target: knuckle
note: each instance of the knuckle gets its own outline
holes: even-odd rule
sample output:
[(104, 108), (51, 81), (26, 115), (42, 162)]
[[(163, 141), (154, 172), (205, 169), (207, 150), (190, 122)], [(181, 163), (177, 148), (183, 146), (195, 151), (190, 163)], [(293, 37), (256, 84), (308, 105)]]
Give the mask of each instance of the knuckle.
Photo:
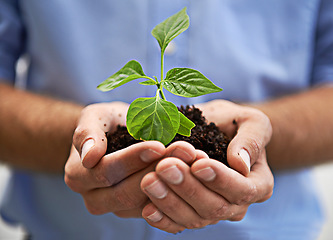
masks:
[(247, 189), (247, 190), (243, 195), (242, 193), (242, 197), (236, 200), (235, 203), (237, 205), (244, 205), (255, 202), (254, 199), (256, 199), (258, 196), (258, 190), (256, 185), (250, 185)]
[(100, 183), (101, 187), (108, 187), (112, 185), (111, 181), (109, 180), (107, 176), (99, 174), (94, 176), (96, 177), (95, 178), (98, 183)]
[(229, 220), (232, 221), (239, 221), (243, 220), (246, 214), (245, 212), (243, 213), (232, 216)]
[(65, 173), (64, 180), (65, 184), (73, 191), (76, 192), (74, 188), (73, 187), (72, 180), (70, 176), (66, 174)]
[(201, 228), (207, 225), (206, 221), (205, 221), (201, 219), (198, 220), (194, 222), (187, 223), (185, 226), (187, 229), (196, 229)]
[(219, 205), (213, 208), (208, 209), (202, 216), (205, 219), (213, 220), (216, 219), (225, 219), (226, 216), (229, 211), (229, 204), (226, 202), (225, 201), (221, 201)]
[(258, 202), (263, 202), (269, 199), (273, 194), (273, 189), (272, 189), (266, 193), (262, 198), (257, 201)]
[(197, 199), (198, 193), (198, 189), (194, 187), (189, 187), (185, 189), (185, 193), (187, 198), (190, 199)]
[(225, 218), (225, 217), (227, 214), (229, 207), (227, 203), (223, 203), (217, 210), (216, 208), (216, 211), (214, 215), (213, 216), (213, 217), (218, 218)]
[(101, 160), (101, 165), (96, 167), (92, 172), (91, 170), (91, 175), (97, 183), (98, 183), (99, 187), (109, 187), (116, 183), (112, 181), (107, 174), (105, 167), (104, 168)]
[(170, 233), (176, 233), (176, 228), (175, 230), (173, 225), (175, 225), (170, 221), (164, 221), (162, 225), (158, 227), (161, 229)]
[[(233, 179), (230, 177), (227, 178), (222, 181), (217, 185), (216, 186), (216, 190), (217, 192), (221, 192), (230, 191), (230, 190), (233, 186), (232, 187), (233, 183)], [(223, 202), (221, 199), (220, 201), (223, 203)]]
[(262, 148), (263, 148), (263, 142), (258, 139), (254, 138), (256, 137), (253, 137), (249, 138), (247, 143), (247, 147), (250, 153), (254, 154), (255, 156), (259, 156)]
[(77, 126), (77, 127), (74, 132), (73, 137), (73, 141), (74, 145), (76, 143), (82, 142), (81, 141), (87, 137), (88, 133), (88, 131), (84, 128), (81, 126)]
[(167, 213), (165, 214), (169, 213), (176, 212), (178, 211), (179, 213), (179, 208), (180, 210), (182, 206), (181, 205), (179, 202), (175, 201), (176, 202), (170, 202), (170, 203), (165, 205), (164, 207), (163, 205), (163, 212)]
[(65, 172), (64, 179), (65, 184), (73, 191), (79, 193), (80, 193), (82, 189), (81, 188), (77, 181), (75, 176), (73, 175), (71, 170), (67, 169)]
[(107, 213), (107, 211), (106, 211), (102, 208), (100, 204), (91, 204), (86, 201), (85, 200), (85, 204), (86, 208), (90, 214), (95, 215), (101, 215)]
[(169, 233), (176, 234), (181, 232), (185, 230), (185, 227), (183, 226), (174, 226), (171, 222), (167, 222), (162, 225), (163, 226), (158, 226), (159, 229)]
[(101, 195), (96, 201), (95, 195), (90, 193), (91, 194), (87, 193), (88, 194), (81, 194), (84, 200), (84, 201), (86, 208), (90, 214), (95, 215), (100, 215), (104, 214), (108, 212), (105, 206), (109, 206), (105, 204), (106, 202), (106, 201), (105, 197), (101, 197)]

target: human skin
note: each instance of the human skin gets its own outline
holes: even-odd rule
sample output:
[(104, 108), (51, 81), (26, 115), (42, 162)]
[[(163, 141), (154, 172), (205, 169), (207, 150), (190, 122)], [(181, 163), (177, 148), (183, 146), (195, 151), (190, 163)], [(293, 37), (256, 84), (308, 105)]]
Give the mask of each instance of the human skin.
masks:
[[(200, 106), (208, 120), (214, 122), (228, 134), (234, 136), (235, 125), (231, 124), (232, 119), (227, 120), (221, 116), (221, 109), (224, 109), (223, 116), (233, 116), (237, 126), (237, 134), (228, 148), (228, 157), (230, 161), (230, 154), (238, 146), (247, 146), (252, 159), (257, 159), (245, 181), (238, 187), (239, 175), (228, 178), (229, 172), (222, 166), (215, 167), (212, 161), (198, 160), (190, 168), (173, 159), (168, 162), (164, 160), (157, 165), (155, 172), (145, 176), (141, 184), (143, 191), (147, 193), (152, 202), (143, 209), (143, 216), (151, 226), (170, 232), (176, 232), (188, 228), (195, 228), (214, 223), (214, 219), (240, 220), (245, 215), (249, 202), (263, 201), (269, 197), (268, 192), (263, 192), (253, 187), (264, 181), (270, 182), (269, 175), (262, 174), (268, 171), (261, 165), (266, 163), (262, 158), (257, 158), (251, 154), (262, 148), (262, 143), (257, 137), (255, 122), (249, 124), (249, 128), (242, 128), (242, 122), (249, 122), (248, 116), (253, 116), (250, 111), (248, 115), (238, 109), (239, 117), (227, 111), (234, 111), (238, 106), (231, 108), (227, 107), (232, 103), (221, 100), (216, 100)], [(322, 163), (333, 159), (333, 152), (330, 146), (333, 141), (332, 134), (332, 124), (333, 112), (329, 106), (333, 101), (333, 87), (321, 87), (309, 91), (261, 104), (252, 105), (268, 115), (273, 126), (273, 132), (272, 137), (266, 148), (268, 153), (268, 159), (270, 164), (276, 171), (284, 169), (294, 169)], [(193, 178), (185, 175), (186, 171), (191, 171), (204, 185), (218, 193), (225, 198), (224, 202), (220, 200), (221, 208), (217, 208), (213, 201), (214, 195), (206, 198), (209, 194), (204, 189), (198, 190), (201, 186), (195, 189), (193, 187)], [(201, 179), (197, 174), (198, 165), (204, 165), (201, 169), (213, 169), (216, 174), (214, 180)], [(164, 194), (158, 191), (159, 195), (149, 193), (150, 185), (160, 180)], [(259, 168), (263, 169), (256, 185), (247, 182)], [(176, 173), (168, 173), (172, 170), (177, 173), (176, 168), (178, 173), (183, 173), (182, 181), (175, 182), (167, 178), (168, 174), (175, 179)], [(240, 189), (245, 185), (249, 186), (239, 195), (229, 189)], [(184, 209), (187, 213), (178, 214), (172, 206)], [(193, 204), (193, 199), (199, 200), (199, 205)], [(234, 209), (232, 203), (237, 203)], [(208, 203), (206, 207), (202, 202)], [(189, 180), (192, 184), (186, 184)], [(202, 175), (207, 178), (207, 174)], [(258, 195), (262, 197), (257, 199)]]
[(66, 160), (69, 154), (74, 130), (81, 111), (83, 107), (73, 103), (61, 101), (16, 89), (9, 85), (0, 82), (0, 158), (2, 162), (11, 166), (18, 168), (41, 172), (62, 174)]
[[(0, 82), (0, 124), (1, 128), (0, 135), (0, 157), (2, 162), (21, 168), (45, 172), (62, 173), (69, 153), (74, 130), (81, 113), (83, 106), (73, 103), (58, 100), (15, 89), (11, 86)], [(272, 170), (280, 170), (315, 165), (329, 161), (333, 157), (332, 140), (332, 123), (333, 115), (331, 107), (333, 100), (333, 87), (321, 87), (262, 103), (253, 106), (264, 112), (269, 118), (273, 127), (273, 136), (267, 147), (268, 162)], [(209, 111), (205, 111), (206, 117), (210, 120)], [(293, 141), (284, 141), (292, 137)]]
[[(264, 201), (271, 196), (273, 188), (273, 177), (265, 159), (265, 147), (271, 136), (271, 125), (266, 115), (255, 109), (239, 106), (228, 101), (225, 107), (234, 114), (224, 121), (232, 123), (236, 116), (239, 125), (238, 132), (230, 146), (228, 153), (230, 168), (217, 161), (213, 161), (204, 153), (185, 142), (177, 142), (166, 148), (159, 142), (147, 141), (104, 156), (106, 148), (102, 151), (105, 141), (101, 141), (109, 130), (103, 128), (110, 123), (109, 115), (114, 111), (112, 103), (91, 105), (83, 110), (74, 134), (72, 153), (67, 162), (65, 170), (65, 182), (72, 190), (81, 194), (89, 211), (93, 214), (101, 214), (112, 212), (121, 217), (143, 217), (153, 226), (169, 232), (177, 232), (187, 228), (197, 228), (216, 223), (220, 220), (240, 220), (246, 214), (248, 206), (252, 203)], [(163, 171), (169, 167), (181, 170), (183, 175), (184, 183), (178, 182), (176, 188), (173, 181), (168, 187), (168, 194), (162, 193), (166, 188), (163, 182), (168, 185), (168, 179), (163, 177)], [(207, 168), (215, 170), (216, 178), (202, 181), (205, 177), (201, 174), (206, 172)], [(262, 143), (256, 153), (249, 144), (253, 138)], [(250, 158), (241, 160), (241, 150), (249, 152), (253, 160), (251, 164)], [(163, 221), (157, 221), (151, 217), (157, 214), (161, 216), (162, 212), (171, 218), (163, 217)], [(182, 212), (171, 217), (174, 212), (174, 208), (181, 205)], [(237, 129), (234, 123), (232, 129), (226, 129), (230, 134), (235, 135)], [(157, 182), (161, 183), (164, 187), (155, 188)], [(233, 183), (226, 186), (220, 182), (225, 182)], [(148, 157), (141, 155), (148, 150)], [(193, 201), (189, 201), (185, 196), (190, 196)], [(192, 172), (196, 175), (200, 180), (192, 176)], [(259, 133), (251, 134), (253, 129)], [(159, 182), (159, 173), (163, 178)], [(195, 214), (194, 208), (201, 214)], [(250, 173), (249, 165), (253, 166)], [(201, 194), (194, 196), (193, 192)], [(196, 207), (204, 206), (201, 210)], [(163, 200), (159, 194), (163, 194)], [(183, 196), (176, 199), (175, 196)], [(156, 213), (157, 208), (161, 210)]]
[(272, 138), (267, 147), (267, 154), (270, 167), (274, 170), (294, 169), (321, 164), (333, 160), (333, 150), (332, 146), (333, 140), (333, 110), (332, 106), (333, 100), (333, 85), (315, 88), (295, 95), (291, 95), (278, 99), (259, 104), (256, 107), (265, 113), (269, 117), (273, 127), (273, 133)]
[[(265, 147), (270, 140), (272, 131), (269, 119), (260, 110), (242, 106), (226, 101), (216, 101), (198, 106), (206, 111), (212, 111), (218, 125), (226, 134), (233, 137), (227, 151), (227, 157), (230, 168), (219, 162), (211, 159), (207, 156), (199, 155), (191, 166), (183, 163), (181, 159), (171, 158), (164, 159), (157, 164), (155, 171), (146, 175), (141, 182), (142, 191), (146, 193), (152, 202), (145, 207), (142, 214), (149, 224), (165, 231), (175, 233), (184, 229), (201, 228), (207, 225), (213, 224), (221, 220), (239, 221), (244, 217), (250, 204), (267, 200), (272, 195), (274, 182), (266, 160)], [(252, 162), (245, 165), (242, 158), (244, 150), (249, 154), (248, 159)], [(221, 110), (215, 112), (215, 109), (224, 109), (222, 118), (215, 113), (221, 114)], [(247, 168), (251, 165), (251, 171)]]
[[(11, 87), (0, 83), (0, 124), (1, 128), (0, 135), (0, 157), (6, 164), (25, 169), (47, 172), (62, 173), (70, 148), (72, 136), (81, 112), (82, 106), (52, 99), (21, 91), (15, 90)], [(330, 106), (333, 100), (333, 90), (329, 87), (314, 89), (298, 94), (275, 100), (255, 106), (268, 116), (273, 127), (272, 138), (266, 147), (269, 165), (274, 169), (287, 169), (322, 163), (333, 157), (333, 149), (328, 145), (333, 142), (331, 133), (333, 116)], [(118, 201), (124, 201), (120, 209), (111, 209), (118, 214), (125, 217), (139, 215), (145, 206), (156, 206), (151, 203), (144, 205), (149, 202), (147, 197), (139, 203), (118, 191), (115, 195)], [(74, 148), (68, 162), (78, 159), (77, 168), (66, 169), (66, 177), (70, 177), (73, 190), (80, 192), (88, 191), (88, 189), (81, 189), (82, 185), (81, 181), (92, 171), (87, 171), (84, 176), (76, 173), (82, 173), (84, 167), (81, 163), (80, 156), (83, 147), (79, 144), (78, 151)], [(143, 178), (145, 169), (149, 170), (148, 166), (143, 164), (141, 170), (137, 170), (137, 180), (132, 178), (134, 185), (129, 184), (136, 191), (142, 193), (139, 181)], [(84, 157), (83, 163), (87, 162), (86, 169), (102, 162), (107, 165), (108, 161), (101, 161), (98, 157), (94, 160), (88, 158), (94, 156), (94, 149)], [(312, 138), (300, 137), (296, 138), (292, 145), (285, 146), (285, 139), (299, 134), (299, 129), (305, 130)], [(96, 179), (96, 184), (103, 188), (105, 183), (103, 172)], [(97, 215), (111, 210), (107, 208), (94, 210)], [(213, 117), (205, 109), (205, 114), (210, 121)], [(192, 167), (200, 163), (205, 164), (204, 159), (199, 159)], [(272, 186), (268, 183), (264, 188), (268, 193)], [(177, 224), (172, 231), (185, 227)], [(164, 164), (176, 158), (167, 158), (162, 163)], [(118, 178), (125, 178), (125, 183), (129, 179), (124, 175)], [(90, 205), (94, 204), (94, 198), (91, 198)], [(252, 166), (256, 161), (251, 157)], [(167, 153), (162, 148), (160, 154)], [(177, 156), (178, 160), (183, 160), (181, 156)], [(248, 204), (257, 199), (252, 198)], [(254, 153), (249, 150), (250, 157)], [(189, 154), (194, 149), (188, 149)], [(100, 193), (96, 191), (96, 198)], [(87, 139), (82, 138), (82, 143)], [(157, 161), (162, 158), (157, 156)], [(165, 226), (159, 226), (162, 230)], [(104, 151), (98, 150), (99, 154)]]

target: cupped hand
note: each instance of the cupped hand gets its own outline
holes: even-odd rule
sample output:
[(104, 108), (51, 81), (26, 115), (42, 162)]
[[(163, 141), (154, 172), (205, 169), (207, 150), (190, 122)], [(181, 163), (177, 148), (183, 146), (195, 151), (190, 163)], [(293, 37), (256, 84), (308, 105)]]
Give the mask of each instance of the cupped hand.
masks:
[(93, 104), (89, 105), (83, 109), (73, 136), (73, 144), (78, 152), (80, 156), (81, 161), (84, 167), (91, 168), (95, 166), (101, 158), (105, 155), (107, 148), (107, 144), (106, 133), (109, 132), (115, 131), (117, 125), (125, 125), (126, 119), (126, 115), (128, 107), (128, 104), (121, 102), (113, 102), (111, 103), (101, 103)]
[(157, 160), (161, 159), (166, 154), (166, 149), (162, 143), (155, 141), (142, 142), (110, 154), (106, 155), (107, 142), (105, 133), (114, 130), (118, 124), (124, 124), (127, 107), (127, 104), (116, 102), (118, 103), (108, 103), (94, 104), (87, 107), (83, 110), (73, 137), (73, 146), (65, 167), (65, 182), (72, 190), (81, 194), (86, 204), (87, 209), (94, 214), (101, 214), (109, 212), (117, 213), (125, 217), (141, 216), (141, 211), (148, 198), (140, 189), (140, 182), (143, 176), (154, 169)]
[(69, 158), (65, 167), (65, 183), (74, 191), (81, 194), (85, 202), (88, 211), (93, 214), (103, 214), (111, 212), (123, 217), (137, 217), (141, 216), (140, 212), (148, 199), (146, 195), (140, 190), (140, 182), (144, 175), (153, 170), (156, 163), (165, 153), (165, 149), (164, 145), (156, 141), (149, 141), (135, 144), (129, 147), (104, 156), (99, 161), (94, 168), (88, 169), (81, 164), (80, 157), (76, 149), (73, 147)]
[[(177, 143), (171, 145), (166, 149), (162, 143), (155, 141), (151, 141), (141, 142), (107, 155), (105, 155), (106, 149), (106, 141), (105, 132), (111, 131), (119, 124), (124, 124), (124, 117), (127, 109), (127, 105), (122, 103), (103, 103), (90, 105), (83, 110), (73, 137), (73, 146), (65, 167), (65, 181), (69, 188), (76, 192), (81, 194), (85, 202), (88, 211), (93, 214), (102, 214), (111, 212), (121, 217), (141, 217), (142, 208), (150, 202), (148, 197), (141, 191), (140, 183), (145, 174), (154, 170), (157, 162), (166, 156), (182, 157), (183, 161), (188, 164), (192, 163), (196, 156), (193, 152), (194, 148), (190, 144), (184, 145)], [(91, 139), (93, 144), (88, 143)]]
[(199, 107), (202, 111), (208, 122), (214, 122), (219, 128), (223, 132), (232, 138), (227, 150), (227, 160), (230, 167), (246, 176), (250, 173), (251, 167), (261, 155), (271, 138), (272, 134), (272, 128), (270, 120), (264, 113), (259, 110), (252, 107), (244, 106), (224, 100), (215, 100), (204, 104), (200, 104)]
[(233, 138), (228, 148), (228, 161), (230, 168), (215, 160), (209, 159), (207, 155), (197, 150), (189, 150), (197, 155), (193, 165), (186, 164), (179, 156), (164, 159), (158, 163), (155, 171), (147, 174), (141, 182), (141, 187), (150, 199), (151, 203), (147, 204), (143, 210), (142, 214), (149, 224), (164, 231), (175, 233), (187, 228), (200, 228), (210, 224), (214, 224), (221, 220), (239, 221), (244, 217), (250, 204), (267, 200), (272, 195), (274, 183), (273, 175), (267, 163), (265, 148), (270, 139), (272, 131), (269, 119), (261, 112), (255, 109), (238, 105), (225, 101), (214, 101), (201, 106), (208, 121), (214, 121), (221, 130)]
[(208, 225), (216, 223), (221, 220), (239, 221), (244, 217), (250, 204), (267, 200), (272, 195), (273, 183), (273, 178), (265, 159), (264, 151), (256, 163), (253, 166), (250, 173), (247, 177), (215, 160), (206, 158), (202, 158), (194, 162), (191, 167), (178, 158), (167, 158), (161, 161), (156, 167), (155, 172), (148, 173), (143, 179), (141, 183), (141, 188), (149, 197), (151, 201), (143, 210), (142, 214), (149, 224), (155, 227), (168, 232), (176, 233), (185, 229), (201, 228)]

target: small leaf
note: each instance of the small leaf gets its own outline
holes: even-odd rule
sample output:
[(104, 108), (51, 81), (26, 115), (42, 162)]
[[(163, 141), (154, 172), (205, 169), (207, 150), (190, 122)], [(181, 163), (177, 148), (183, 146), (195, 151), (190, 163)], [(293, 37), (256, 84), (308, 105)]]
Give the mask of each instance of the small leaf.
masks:
[(139, 78), (146, 77), (146, 76), (143, 71), (141, 65), (137, 61), (133, 60), (131, 60), (122, 68), (117, 72), (108, 78), (100, 84), (99, 84), (97, 88), (102, 91), (109, 91), (114, 89), (126, 83)]
[(180, 119), (180, 125), (177, 133), (182, 135), (185, 136), (189, 137), (191, 134), (191, 129), (196, 126), (195, 125), (193, 122), (180, 112), (179, 111)]
[(162, 82), (162, 86), (170, 92), (177, 95), (184, 97), (195, 97), (211, 93), (222, 91), (222, 89), (217, 86), (213, 83), (201, 73), (199, 71), (187, 68), (176, 68), (169, 70), (166, 76), (166, 79)]
[(144, 81), (139, 83), (139, 84), (144, 85), (157, 85), (156, 81), (155, 81), (151, 79)]
[(186, 7), (182, 9), (182, 10), (168, 18), (159, 24), (155, 26), (151, 33), (157, 40), (159, 44), (162, 51), (163, 53), (169, 43), (177, 36), (186, 30), (189, 26), (189, 17), (186, 12)]
[(156, 140), (161, 142), (166, 145), (173, 139), (177, 132), (179, 128), (180, 122), (180, 118), (177, 107), (172, 103), (164, 100), (157, 96), (150, 98), (139, 98), (133, 101), (130, 106), (127, 115), (127, 120), (126, 122), (128, 131), (135, 139), (150, 140)]

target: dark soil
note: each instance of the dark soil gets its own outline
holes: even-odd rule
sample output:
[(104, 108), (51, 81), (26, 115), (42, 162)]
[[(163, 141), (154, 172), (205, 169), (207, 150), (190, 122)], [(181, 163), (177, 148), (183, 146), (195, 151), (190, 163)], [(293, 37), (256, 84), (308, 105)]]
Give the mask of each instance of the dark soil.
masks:
[[(191, 130), (191, 136), (187, 137), (177, 134), (173, 140), (170, 144), (176, 141), (185, 141), (190, 143), (197, 149), (202, 150), (207, 153), (210, 158), (217, 160), (227, 165), (227, 156), (226, 152), (230, 139), (226, 135), (222, 133), (214, 123), (207, 123), (205, 118), (202, 113), (199, 109), (193, 106), (181, 106), (179, 109), (182, 113), (195, 123), (196, 126)], [(135, 140), (128, 132), (126, 126), (118, 126), (116, 131), (110, 134), (107, 134), (108, 143), (107, 154), (124, 148), (136, 143), (140, 142), (142, 140)]]

